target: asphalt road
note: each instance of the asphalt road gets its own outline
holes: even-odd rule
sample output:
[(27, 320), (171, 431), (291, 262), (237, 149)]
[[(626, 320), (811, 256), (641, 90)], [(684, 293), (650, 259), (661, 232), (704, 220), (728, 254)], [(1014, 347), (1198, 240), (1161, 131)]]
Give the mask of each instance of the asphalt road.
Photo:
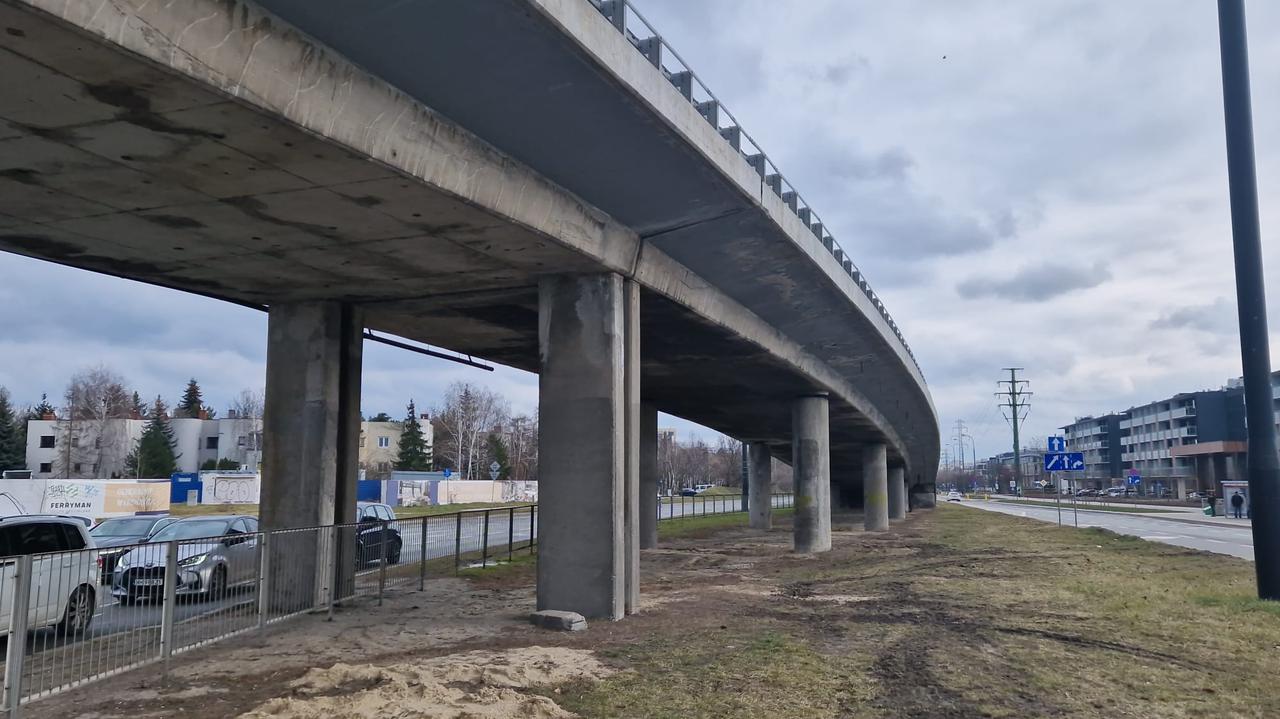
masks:
[[(1137, 514), (1079, 509), (1079, 527), (1098, 527), (1119, 533), (1177, 546), (1240, 557), (1252, 561), (1254, 557), (1251, 529), (1245, 527), (1211, 526), (1166, 518), (1156, 514)], [(1058, 521), (1058, 512), (1053, 506), (1043, 507), (978, 500), (965, 500), (962, 505), (1054, 523)], [(1064, 505), (1061, 515), (1063, 524), (1069, 526), (1075, 524), (1070, 506)]]

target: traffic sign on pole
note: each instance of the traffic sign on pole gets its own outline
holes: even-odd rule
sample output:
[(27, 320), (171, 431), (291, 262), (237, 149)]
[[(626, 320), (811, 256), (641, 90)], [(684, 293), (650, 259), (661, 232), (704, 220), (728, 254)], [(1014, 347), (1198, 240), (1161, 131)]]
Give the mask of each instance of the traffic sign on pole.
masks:
[(1047, 451), (1053, 453), (1061, 453), (1066, 452), (1066, 442), (1064, 437), (1060, 436), (1051, 436), (1047, 438)]
[(1052, 452), (1044, 454), (1044, 469), (1046, 472), (1057, 471), (1085, 471), (1084, 455), (1080, 452)]

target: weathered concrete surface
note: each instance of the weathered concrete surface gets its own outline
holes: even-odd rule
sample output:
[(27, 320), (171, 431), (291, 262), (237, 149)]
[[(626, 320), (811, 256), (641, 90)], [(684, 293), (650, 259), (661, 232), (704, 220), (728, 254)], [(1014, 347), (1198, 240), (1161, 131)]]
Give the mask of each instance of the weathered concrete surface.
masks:
[(624, 281), (619, 275), (605, 274), (545, 277), (539, 285), (539, 312), (541, 352), (539, 438), (539, 546), (537, 608), (577, 612), (589, 618), (619, 619), (625, 614), (628, 553), (624, 534), (625, 412), (624, 368), (626, 323)]
[(583, 631), (587, 629), (587, 621), (582, 615), (574, 612), (551, 610), (544, 610), (530, 613), (530, 622), (541, 628), (564, 631)]
[(901, 466), (889, 467), (887, 480), (888, 516), (890, 520), (899, 520), (905, 518), (907, 511), (905, 476), (904, 470)]
[(773, 491), (772, 472), (772, 456), (767, 444), (762, 442), (752, 442), (747, 444), (748, 450), (748, 484), (749, 498), (748, 502), (749, 518), (749, 525), (752, 529), (767, 530), (772, 529), (772, 495)]
[(624, 512), (626, 593), (625, 612), (632, 615), (640, 607), (640, 581), (639, 570), (641, 541), (640, 537), (641, 513), (640, 486), (640, 438), (641, 354), (639, 286), (634, 280), (623, 280), (622, 294), (624, 330), (623, 369), (624, 388), (623, 397), (624, 425)]
[[(358, 463), (360, 378), (362, 361), (360, 310), (338, 302), (297, 302), (272, 305), (268, 322), (267, 369), (264, 421), (263, 470), (259, 514), (262, 529), (302, 528), (354, 521)], [(348, 596), (353, 579), (354, 547), (350, 541), (333, 542), (328, 534), (302, 532), (279, 537), (269, 546), (272, 566), (289, 566), (296, 580), (273, 588), (272, 606), (288, 611), (327, 602), (326, 594), (337, 589), (337, 596)]]
[[(359, 397), (362, 340), (358, 310), (337, 302), (302, 302), (273, 304), (268, 317), (267, 372), (264, 419), (263, 478), (259, 517), (262, 528), (270, 529), (317, 526), (353, 520), (359, 431)], [(338, 507), (337, 492), (351, 499), (351, 507)]]
[(882, 531), (889, 528), (888, 470), (886, 462), (886, 447), (881, 444), (870, 444), (863, 448), (863, 468), (862, 475), (864, 494), (863, 510), (864, 514), (864, 529), (868, 531)]
[[(80, 267), (254, 304), (329, 298), (362, 305), (368, 326), (537, 371), (537, 277), (550, 272), (618, 272), (642, 284), (643, 382), (660, 408), (745, 439), (767, 441), (776, 456), (790, 459), (791, 429), (785, 413), (768, 412), (770, 405), (807, 391), (830, 393), (832, 463), (842, 476), (857, 470), (860, 443), (884, 440), (891, 455), (929, 474), (936, 457), (936, 426), (926, 392), (886, 346), (878, 315), (793, 214), (759, 186), (759, 179), (677, 93), (583, 2), (452, 4), (372, 2), (358, 5), (268, 3), (351, 57), (341, 56), (251, 3), (193, 0), (180, 3), (0, 0), (0, 21), (13, 31), (0, 36), (0, 248)], [(450, 43), (468, 43), (475, 34), (536, 60), (497, 74), (484, 72), (498, 55), (458, 64)], [(449, 62), (384, 66), (368, 50), (445, 52)], [(482, 122), (494, 99), (520, 106), (521, 121)], [(395, 22), (397, 12), (433, 12), (432, 23)], [(409, 43), (376, 36), (394, 27), (417, 34)], [(625, 163), (618, 152), (639, 152), (646, 162)], [(310, 20), (336, 22), (332, 36)], [(564, 142), (550, 142), (543, 132), (564, 132)], [(498, 137), (504, 125), (520, 132)]]
[(640, 410), (639, 444), (640, 502), (639, 536), (641, 549), (650, 549), (658, 546), (658, 533), (657, 528), (659, 471), (658, 458), (658, 409), (650, 403), (641, 403)]
[(831, 516), (829, 426), (828, 399), (825, 395), (812, 395), (795, 398), (792, 405), (793, 439), (793, 479), (795, 487), (794, 551), (804, 553), (824, 552), (831, 550)]

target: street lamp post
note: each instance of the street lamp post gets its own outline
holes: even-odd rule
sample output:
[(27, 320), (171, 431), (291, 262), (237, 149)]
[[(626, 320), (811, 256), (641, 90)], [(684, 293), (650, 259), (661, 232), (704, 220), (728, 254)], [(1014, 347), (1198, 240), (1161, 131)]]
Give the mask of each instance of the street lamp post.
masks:
[(1273, 416), (1270, 361), (1253, 140), (1246, 29), (1243, 0), (1218, 0), (1218, 9), (1227, 154), (1238, 313), (1248, 429), (1248, 477), (1258, 594), (1261, 599), (1280, 600), (1280, 488), (1280, 470)]

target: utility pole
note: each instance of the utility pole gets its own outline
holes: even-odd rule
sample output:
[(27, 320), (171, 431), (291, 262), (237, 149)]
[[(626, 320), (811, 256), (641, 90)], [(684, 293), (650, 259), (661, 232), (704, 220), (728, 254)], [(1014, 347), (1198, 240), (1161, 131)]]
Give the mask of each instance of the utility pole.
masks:
[(1243, 0), (1218, 0), (1218, 9), (1228, 170), (1238, 312), (1248, 430), (1248, 480), (1258, 597), (1269, 600), (1280, 600), (1280, 469), (1272, 409), (1271, 371), (1255, 167), (1246, 28)]
[(1000, 380), (997, 384), (1005, 388), (994, 394), (997, 398), (1005, 400), (998, 405), (1004, 414), (1006, 407), (1008, 411), (1004, 418), (1012, 424), (1014, 463), (1014, 475), (1015, 485), (1020, 491), (1022, 486), (1022, 476), (1021, 453), (1019, 434), (1019, 422), (1027, 417), (1024, 410), (1029, 411), (1030, 402), (1026, 399), (1034, 394), (1024, 388), (1029, 385), (1028, 381), (1018, 379), (1017, 373), (1025, 368), (1002, 368), (1009, 373), (1010, 380)]
[(957, 454), (960, 471), (964, 471), (965, 467), (964, 439), (967, 435), (965, 431), (966, 427), (962, 419), (957, 419), (955, 426), (955, 435), (951, 438), (956, 442), (957, 448)]

